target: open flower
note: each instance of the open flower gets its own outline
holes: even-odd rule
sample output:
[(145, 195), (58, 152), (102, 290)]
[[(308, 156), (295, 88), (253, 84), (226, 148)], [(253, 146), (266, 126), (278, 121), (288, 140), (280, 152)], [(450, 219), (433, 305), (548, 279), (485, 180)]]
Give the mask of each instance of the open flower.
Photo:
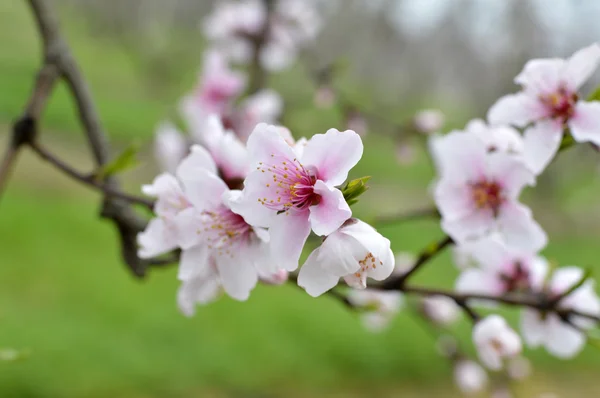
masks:
[(505, 245), (499, 236), (495, 235), (462, 245), (462, 250), (470, 256), (478, 266), (465, 269), (456, 281), (456, 290), (461, 293), (501, 295), (508, 293), (536, 290), (541, 288), (548, 270), (548, 263), (545, 259), (530, 252), (519, 251)]
[(184, 252), (192, 250), (193, 255), (187, 254), (182, 256), (179, 273), (179, 278), (183, 281), (196, 278), (197, 275), (206, 275), (212, 272), (218, 275), (220, 283), (227, 294), (238, 300), (246, 300), (257, 282), (259, 272), (266, 274), (276, 273), (278, 269), (271, 260), (268, 247), (269, 235), (265, 230), (253, 227), (246, 223), (243, 217), (232, 211), (232, 204), (241, 197), (241, 191), (230, 190), (224, 182), (213, 172), (215, 165), (209, 169), (203, 168), (202, 159), (206, 151), (201, 147), (197, 146), (192, 148), (192, 152), (185, 161), (192, 164), (199, 158), (198, 167), (194, 170), (193, 177), (183, 181), (187, 196), (193, 212), (190, 216), (179, 220), (178, 226), (180, 235), (179, 244)]
[(302, 287), (313, 297), (319, 296), (336, 285), (342, 276), (348, 285), (354, 288), (363, 289), (367, 288), (367, 276), (377, 280), (382, 280), (388, 277), (394, 269), (395, 259), (390, 247), (390, 241), (377, 232), (373, 227), (357, 219), (350, 219), (340, 228), (327, 236), (322, 244), (311, 253), (302, 267), (298, 276), (298, 285)]
[(528, 62), (521, 73), (515, 78), (515, 82), (523, 87), (523, 91), (500, 98), (489, 110), (488, 119), (492, 124), (510, 124), (520, 127), (524, 127), (533, 122), (535, 124), (525, 131), (525, 154), (529, 165), (536, 174), (542, 171), (549, 163), (559, 148), (564, 129), (569, 128), (572, 136), (578, 142), (591, 142), (600, 146), (600, 102), (587, 102), (580, 99), (578, 90), (589, 78), (600, 62), (600, 46), (594, 44), (576, 52), (568, 59), (536, 59)]
[(194, 213), (191, 201), (188, 198), (188, 193), (182, 184), (195, 178), (195, 172), (197, 168), (209, 170), (214, 173), (216, 169), (213, 161), (208, 153), (197, 149), (192, 161), (185, 159), (178, 167), (175, 175), (164, 173), (157, 176), (151, 185), (144, 185), (141, 190), (146, 194), (157, 198), (154, 208), (157, 217), (150, 221), (145, 231), (138, 235), (138, 243), (140, 247), (138, 255), (143, 258), (147, 258), (162, 254), (178, 247), (182, 237), (179, 230), (179, 224)]
[(484, 365), (493, 370), (500, 370), (505, 359), (516, 357), (522, 350), (521, 340), (518, 335), (507, 323), (504, 318), (498, 315), (490, 315), (485, 318), (477, 322), (473, 329), (473, 340), (478, 352), (480, 358)]
[[(524, 340), (530, 347), (544, 346), (549, 353), (561, 358), (570, 358), (574, 356), (583, 348), (586, 338), (584, 330), (595, 327), (595, 322), (585, 318), (577, 316), (570, 317), (571, 326), (554, 313), (542, 313), (532, 309), (523, 309), (521, 321), (521, 328)], [(594, 290), (594, 284), (592, 280), (588, 280), (581, 286), (559, 301), (558, 308), (564, 310), (574, 310), (596, 316), (600, 316), (600, 300)], [(558, 296), (567, 291), (581, 280), (584, 274), (579, 267), (570, 266), (558, 269), (554, 273), (547, 288), (547, 293), (551, 296)]]
[(334, 232), (347, 220), (351, 217), (351, 211), (340, 190), (336, 187), (344, 182), (350, 169), (358, 162), (362, 155), (363, 147), (360, 137), (352, 131), (340, 132), (334, 129), (329, 130), (324, 134), (318, 134), (312, 137), (300, 151), (291, 146), (281, 135), (281, 128), (260, 123), (252, 133), (247, 144), (253, 170), (246, 179), (244, 189), (244, 199), (236, 210), (240, 214), (252, 225), (268, 227), (270, 231), (274, 258), (284, 270), (293, 271), (298, 267), (298, 262), (302, 249), (311, 229), (318, 235), (325, 236)]
[(455, 322), (458, 318), (460, 310), (454, 300), (448, 297), (439, 295), (434, 295), (423, 298), (421, 302), (421, 310), (426, 317), (436, 324), (442, 326), (447, 326)]
[(161, 170), (170, 173), (175, 173), (178, 166), (181, 161), (187, 154), (189, 147), (188, 143), (184, 135), (170, 122), (162, 122), (156, 130), (154, 145), (154, 150), (155, 158), (158, 160)]
[(442, 217), (442, 228), (458, 243), (480, 238), (495, 232), (500, 233), (503, 239), (508, 245), (525, 250), (537, 251), (547, 244), (546, 234), (533, 219), (530, 209), (518, 202), (519, 193), (525, 186), (534, 184), (535, 180), (534, 176), (521, 159), (506, 153), (498, 152), (489, 152), (485, 144), (474, 136), (466, 136), (466, 138), (448, 141), (442, 161), (441, 179), (436, 183), (434, 198)]

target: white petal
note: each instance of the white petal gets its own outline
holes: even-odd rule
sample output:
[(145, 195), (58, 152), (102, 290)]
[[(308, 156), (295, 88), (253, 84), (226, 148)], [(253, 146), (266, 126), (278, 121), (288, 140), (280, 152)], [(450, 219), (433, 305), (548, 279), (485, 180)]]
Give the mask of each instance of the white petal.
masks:
[(193, 278), (182, 282), (177, 294), (177, 300), (178, 306), (181, 312), (188, 317), (194, 315), (196, 304), (207, 304), (215, 300), (218, 296), (220, 292), (220, 283), (216, 274), (213, 273), (204, 277)]
[(484, 271), (495, 271), (502, 270), (503, 267), (513, 259), (501, 236), (497, 234), (493, 234), (471, 242), (467, 242), (460, 246), (461, 250), (469, 254), (478, 264)]
[(440, 212), (444, 218), (455, 219), (463, 217), (473, 212), (472, 193), (471, 189), (466, 183), (453, 181), (449, 178), (443, 178), (435, 185), (434, 194), (434, 198)]
[(521, 158), (506, 153), (496, 152), (489, 155), (487, 165), (488, 171), (487, 176), (499, 183), (502, 187), (503, 194), (509, 198), (513, 199), (518, 198), (523, 188), (526, 186), (535, 184), (535, 177)]
[(227, 185), (216, 175), (206, 170), (198, 170), (192, 178), (189, 178), (184, 182), (185, 186), (185, 192), (188, 199), (199, 211), (211, 209), (221, 204), (223, 195), (228, 189)]
[(485, 169), (485, 164), (487, 157), (487, 149), (485, 144), (476, 134), (466, 133), (455, 130), (442, 137), (438, 137), (430, 139), (430, 149), (438, 170), (438, 174), (443, 178), (449, 178), (455, 181), (469, 181), (475, 179), (480, 176)]
[(561, 321), (558, 316), (554, 314), (550, 314), (548, 317), (548, 327), (547, 331), (548, 333), (545, 346), (548, 352), (560, 358), (568, 359), (573, 357), (582, 350), (586, 340), (585, 335), (574, 327), (567, 324)]
[(544, 320), (539, 312), (528, 308), (522, 309), (521, 318), (521, 332), (526, 343), (532, 348), (536, 348), (545, 343), (548, 327), (545, 320)]
[(519, 250), (537, 252), (546, 246), (548, 239), (546, 234), (540, 226), (532, 217), (530, 209), (523, 205), (517, 202), (507, 202), (501, 206), (498, 218), (498, 228), (508, 246)]
[(190, 248), (198, 244), (203, 240), (199, 233), (199, 229), (202, 225), (201, 220), (201, 215), (194, 207), (190, 207), (181, 211), (175, 216), (174, 221), (177, 228), (177, 238), (178, 246), (185, 250)]
[(554, 272), (550, 281), (550, 286), (554, 292), (561, 293), (569, 289), (574, 285), (580, 281), (584, 274), (584, 272), (581, 268), (573, 266), (567, 266), (559, 268)]
[(154, 150), (155, 156), (159, 162), (162, 170), (171, 173), (175, 173), (178, 165), (186, 155), (188, 150), (188, 144), (182, 133), (170, 122), (164, 122), (159, 125), (155, 135)]
[(166, 224), (162, 218), (153, 218), (149, 223), (144, 231), (138, 234), (137, 241), (140, 247), (138, 250), (138, 256), (141, 258), (151, 258), (177, 248), (177, 232), (173, 225)]
[(495, 295), (501, 293), (502, 287), (500, 283), (497, 279), (494, 273), (484, 271), (476, 268), (472, 268), (463, 271), (456, 280), (456, 291), (460, 293), (469, 294), (488, 294)]
[(507, 124), (522, 127), (545, 116), (547, 113), (540, 101), (536, 97), (524, 92), (507, 95), (501, 98), (489, 109), (487, 117), (490, 125), (502, 125)]
[(551, 59), (535, 59), (527, 62), (522, 72), (514, 79), (515, 83), (523, 86), (526, 91), (535, 96), (552, 93), (558, 90), (563, 81), (562, 80), (563, 73), (566, 63), (565, 59), (553, 58)]
[(449, 219), (443, 218), (441, 224), (442, 229), (456, 241), (459, 243), (472, 239), (478, 238), (490, 232), (495, 223), (494, 217), (492, 212), (485, 209), (481, 210), (476, 210), (462, 217), (454, 219)]
[(177, 195), (181, 193), (181, 189), (177, 180), (174, 176), (168, 173), (162, 173), (154, 178), (153, 182), (149, 185), (147, 184), (142, 186), (142, 192), (149, 196), (157, 197), (170, 195), (174, 194)]
[(209, 249), (204, 245), (195, 245), (197, 246), (182, 250), (178, 272), (178, 279), (183, 281), (200, 277), (205, 277), (211, 273), (212, 271), (209, 264)]
[(548, 261), (543, 257), (539, 256), (535, 256), (530, 260), (529, 264), (530, 280), (531, 288), (535, 290), (539, 290), (543, 287), (546, 277), (548, 273), (549, 267)]
[(245, 145), (240, 141), (234, 133), (227, 131), (213, 148), (211, 152), (220, 168), (220, 170), (225, 179), (244, 179), (250, 170), (250, 164), (248, 152)]
[(262, 204), (260, 200), (264, 198), (277, 200), (272, 190), (267, 188), (266, 185), (272, 183), (272, 176), (259, 170), (253, 170), (246, 178), (244, 182), (244, 189), (242, 192), (242, 196), (228, 204), (232, 211), (242, 216), (248, 224), (255, 226), (268, 227), (272, 222), (276, 216), (277, 212)]
[(317, 177), (331, 186), (336, 186), (341, 184), (346, 180), (348, 173), (358, 162), (361, 158), (363, 153), (363, 145), (360, 136), (351, 130), (341, 132), (335, 129), (330, 129), (324, 134), (316, 134), (308, 141), (304, 150), (302, 158), (302, 162), (304, 166), (314, 166), (317, 170)]
[(278, 156), (291, 160), (297, 158), (297, 156), (293, 149), (284, 139), (279, 133), (279, 128), (276, 126), (260, 123), (255, 128), (248, 139), (247, 146), (251, 161), (251, 167), (257, 167), (259, 162), (263, 161), (267, 162), (274, 156)]
[(595, 43), (576, 52), (568, 59), (564, 68), (562, 76), (567, 82), (567, 87), (574, 91), (578, 89), (589, 79), (600, 63), (600, 46)]
[(568, 122), (573, 138), (578, 142), (590, 142), (596, 145), (600, 145), (600, 102), (585, 102), (581, 101), (576, 104), (574, 116)]
[(336, 230), (347, 220), (351, 217), (352, 213), (342, 193), (339, 189), (328, 186), (322, 180), (317, 180), (314, 186), (314, 192), (320, 196), (320, 202), (316, 205), (310, 206), (310, 215), (309, 219), (311, 224), (312, 229), (318, 236), (328, 235), (332, 233)]
[(306, 261), (301, 268), (298, 277), (298, 285), (306, 290), (308, 294), (314, 297), (319, 296), (334, 287), (339, 282), (339, 277), (332, 274), (326, 271), (322, 268), (322, 263), (318, 260), (320, 248), (318, 248), (310, 254)]
[(308, 212), (294, 213), (289, 212), (277, 215), (274, 217), (269, 230), (271, 239), (270, 245), (274, 261), (276, 261), (279, 267), (290, 272), (298, 269), (300, 255), (310, 232), (310, 224), (308, 218)]
[(256, 285), (258, 281), (258, 275), (251, 260), (243, 250), (239, 250), (235, 255), (222, 254), (215, 257), (218, 272), (224, 289), (228, 295), (237, 300), (242, 301), (247, 300), (251, 291)]
[(197, 145), (192, 146), (190, 154), (182, 161), (177, 169), (176, 176), (183, 182), (189, 180), (193, 180), (197, 172), (201, 170), (209, 171), (208, 172), (216, 175), (217, 171), (215, 162), (209, 152), (204, 147)]
[(530, 169), (537, 175), (541, 173), (549, 164), (557, 152), (561, 142), (563, 134), (563, 128), (560, 122), (553, 120), (545, 120), (537, 123), (525, 131), (524, 136), (524, 154), (525, 160)]

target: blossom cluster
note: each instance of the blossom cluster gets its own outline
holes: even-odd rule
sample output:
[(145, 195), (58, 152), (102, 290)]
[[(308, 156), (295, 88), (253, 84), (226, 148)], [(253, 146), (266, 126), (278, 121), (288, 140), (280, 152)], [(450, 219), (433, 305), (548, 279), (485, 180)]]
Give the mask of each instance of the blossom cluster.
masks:
[[(278, 124), (284, 102), (274, 90), (264, 89), (244, 97), (248, 78), (230, 65), (250, 62), (257, 37), (266, 40), (258, 55), (263, 68), (277, 70), (292, 63), (300, 48), (315, 37), (321, 24), (305, 1), (279, 0), (271, 11), (259, 0), (221, 2), (203, 26), (213, 45), (206, 53), (198, 87), (181, 101), (180, 109), (191, 135), (187, 138), (169, 121), (158, 128), (155, 150), (164, 172), (142, 191), (155, 198), (155, 217), (138, 237), (140, 257), (149, 258), (180, 249), (178, 306), (185, 315), (193, 315), (196, 305), (213, 301), (223, 292), (235, 300), (247, 300), (257, 283), (282, 284), (290, 277), (311, 296), (320, 296), (342, 281), (348, 286), (347, 303), (362, 310), (364, 324), (374, 331), (383, 329), (399, 311), (405, 301), (401, 289), (389, 291), (366, 287), (368, 277), (378, 281), (403, 275), (416, 261), (410, 254), (393, 255), (390, 241), (352, 213), (348, 174), (363, 156), (363, 141), (356, 131), (331, 129), (311, 137), (295, 139), (289, 129)], [(490, 108), (486, 120), (474, 119), (462, 130), (433, 134), (441, 125), (443, 116), (428, 110), (414, 119), (414, 129), (429, 133), (429, 147), (438, 175), (431, 192), (441, 218), (441, 228), (452, 240), (460, 273), (455, 283), (456, 294), (475, 299), (473, 304), (494, 308), (495, 299), (517, 294), (543, 298), (555, 304), (549, 312), (535, 307), (522, 309), (520, 335), (499, 315), (474, 316), (472, 338), (482, 365), (495, 372), (521, 360), (522, 341), (530, 347), (542, 346), (558, 357), (569, 358), (581, 351), (593, 322), (586, 316), (561, 316), (561, 310), (600, 317), (600, 302), (591, 279), (581, 269), (571, 265), (553, 270), (540, 252), (548, 243), (547, 235), (529, 208), (519, 200), (522, 190), (535, 185), (537, 176), (547, 167), (567, 137), (600, 146), (600, 102), (583, 100), (579, 90), (600, 62), (600, 46), (594, 45), (580, 50), (568, 59), (530, 60), (515, 80), (523, 91), (502, 97)], [(460, 303), (450, 295), (439, 294), (426, 297), (417, 306), (420, 314), (442, 329), (456, 321)], [(466, 392), (476, 391), (487, 383), (487, 373), (474, 361), (454, 357), (456, 382)], [(302, 254), (308, 245), (312, 250), (304, 260)]]

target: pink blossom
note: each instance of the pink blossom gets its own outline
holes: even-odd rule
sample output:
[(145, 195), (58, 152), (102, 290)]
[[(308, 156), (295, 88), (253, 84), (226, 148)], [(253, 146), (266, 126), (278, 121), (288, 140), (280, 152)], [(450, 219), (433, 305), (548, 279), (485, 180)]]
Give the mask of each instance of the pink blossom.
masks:
[(156, 177), (151, 185), (144, 185), (141, 190), (147, 195), (158, 198), (153, 209), (157, 217), (150, 221), (145, 231), (138, 235), (138, 241), (140, 248), (138, 253), (140, 257), (147, 258), (162, 254), (178, 247), (182, 237), (179, 230), (179, 224), (193, 214), (193, 207), (189, 197), (189, 193), (182, 184), (195, 178), (195, 172), (196, 168), (206, 169), (212, 172), (217, 172), (214, 163), (208, 153), (200, 148), (200, 150), (196, 149), (193, 163), (185, 160), (178, 166), (175, 177), (167, 172)]
[(163, 122), (158, 127), (155, 135), (154, 148), (155, 157), (159, 162), (161, 170), (170, 173), (175, 173), (177, 167), (181, 161), (187, 154), (189, 147), (188, 143), (184, 135), (170, 122)]
[(462, 245), (462, 250), (470, 256), (479, 267), (470, 267), (464, 270), (456, 281), (456, 290), (460, 293), (502, 295), (507, 293), (522, 292), (527, 292), (541, 288), (548, 270), (548, 263), (545, 259), (530, 252), (522, 251), (509, 247), (497, 235), (484, 238), (474, 242), (470, 242)]
[(485, 389), (488, 382), (488, 377), (484, 369), (474, 361), (465, 359), (457, 360), (454, 370), (454, 376), (455, 382), (461, 391), (466, 394), (472, 394), (480, 392)]
[(222, 116), (232, 104), (234, 99), (242, 93), (246, 84), (246, 77), (241, 73), (230, 69), (226, 59), (218, 52), (214, 50), (210, 50), (205, 53), (202, 73), (199, 79), (198, 87), (194, 93), (184, 98), (181, 105), (181, 110), (188, 124), (191, 129), (201, 128), (204, 119), (211, 114), (215, 114)]
[(458, 319), (459, 313), (459, 308), (451, 298), (439, 295), (432, 296), (426, 297), (421, 301), (422, 310), (426, 317), (435, 323), (441, 326), (446, 326), (452, 324)]
[(275, 91), (270, 89), (264, 89), (246, 98), (232, 116), (232, 127), (239, 136), (241, 140), (245, 142), (258, 123), (274, 124), (281, 115), (283, 110), (283, 100), (279, 94)]
[(500, 370), (503, 366), (503, 360), (516, 357), (521, 352), (522, 348), (521, 341), (517, 333), (509, 326), (504, 318), (498, 315), (490, 315), (476, 323), (473, 329), (473, 340), (478, 352), (479, 357), (483, 364), (493, 370)]
[(528, 62), (521, 73), (514, 80), (524, 89), (520, 92), (502, 97), (489, 109), (488, 120), (494, 124), (510, 124), (520, 127), (525, 127), (531, 123), (535, 123), (525, 131), (525, 155), (529, 165), (535, 173), (539, 173), (547, 166), (558, 150), (564, 129), (568, 127), (576, 142), (590, 142), (600, 146), (600, 103), (582, 101), (578, 91), (596, 69), (600, 60), (600, 46), (594, 44), (576, 52), (568, 59), (536, 59)]
[(328, 235), (320, 246), (312, 252), (300, 270), (298, 277), (298, 285), (302, 287), (313, 297), (318, 296), (337, 285), (339, 278), (343, 278), (349, 286), (359, 289), (366, 289), (368, 276), (376, 280), (382, 280), (390, 276), (394, 268), (395, 259), (390, 247), (390, 241), (377, 232), (373, 227), (357, 219), (350, 219), (336, 231)]
[[(521, 328), (525, 343), (533, 348), (541, 346), (545, 347), (548, 352), (560, 358), (570, 358), (574, 356), (583, 348), (586, 338), (584, 330), (595, 327), (595, 322), (585, 318), (574, 316), (569, 319), (574, 325), (567, 324), (556, 313), (541, 313), (532, 309), (524, 309), (521, 318)], [(594, 290), (594, 284), (593, 280), (587, 280), (583, 285), (576, 289), (558, 303), (558, 308), (564, 310), (570, 309), (596, 316), (600, 316), (600, 300)], [(552, 296), (557, 296), (567, 291), (573, 286), (580, 281), (584, 274), (580, 268), (571, 266), (561, 268), (555, 271), (546, 290)]]
[(302, 249), (311, 229), (318, 235), (325, 236), (334, 232), (352, 215), (351, 211), (340, 190), (336, 187), (344, 182), (350, 169), (358, 162), (362, 155), (363, 147), (359, 136), (351, 131), (342, 132), (332, 129), (323, 134), (314, 135), (300, 151), (293, 147), (283, 138), (279, 127), (259, 123), (249, 138), (247, 145), (254, 170), (246, 178), (244, 190), (244, 199), (237, 210), (250, 224), (269, 228), (271, 234), (273, 255), (284, 270), (293, 271), (298, 267), (298, 262)]
[(495, 232), (499, 233), (507, 244), (523, 250), (537, 251), (547, 244), (546, 234), (533, 219), (530, 210), (517, 201), (521, 191), (527, 185), (534, 185), (535, 177), (519, 157), (497, 151), (489, 152), (487, 147), (483, 142), (472, 135), (452, 135), (444, 145), (444, 150), (440, 152), (441, 179), (436, 183), (434, 198), (442, 217), (442, 229), (458, 243), (480, 238)]
[(434, 109), (425, 109), (418, 112), (415, 115), (413, 119), (413, 123), (418, 132), (425, 134), (435, 133), (441, 129), (443, 125), (445, 120), (445, 116), (440, 110)]

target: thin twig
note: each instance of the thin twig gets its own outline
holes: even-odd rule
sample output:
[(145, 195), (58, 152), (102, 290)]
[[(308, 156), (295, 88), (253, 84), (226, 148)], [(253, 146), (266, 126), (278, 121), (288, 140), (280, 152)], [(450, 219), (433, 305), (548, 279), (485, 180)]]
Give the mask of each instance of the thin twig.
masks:
[(17, 158), (18, 149), (11, 145), (8, 145), (5, 153), (0, 164), (0, 198), (1, 198), (8, 181)]
[(86, 175), (79, 172), (61, 160), (37, 142), (32, 142), (29, 146), (44, 160), (48, 162), (70, 177), (84, 184), (94, 188), (102, 192), (109, 197), (116, 197), (124, 200), (128, 202), (141, 205), (151, 210), (154, 206), (154, 202), (145, 198), (139, 197), (122, 192), (118, 190), (114, 190), (111, 186), (98, 181), (91, 175)]

